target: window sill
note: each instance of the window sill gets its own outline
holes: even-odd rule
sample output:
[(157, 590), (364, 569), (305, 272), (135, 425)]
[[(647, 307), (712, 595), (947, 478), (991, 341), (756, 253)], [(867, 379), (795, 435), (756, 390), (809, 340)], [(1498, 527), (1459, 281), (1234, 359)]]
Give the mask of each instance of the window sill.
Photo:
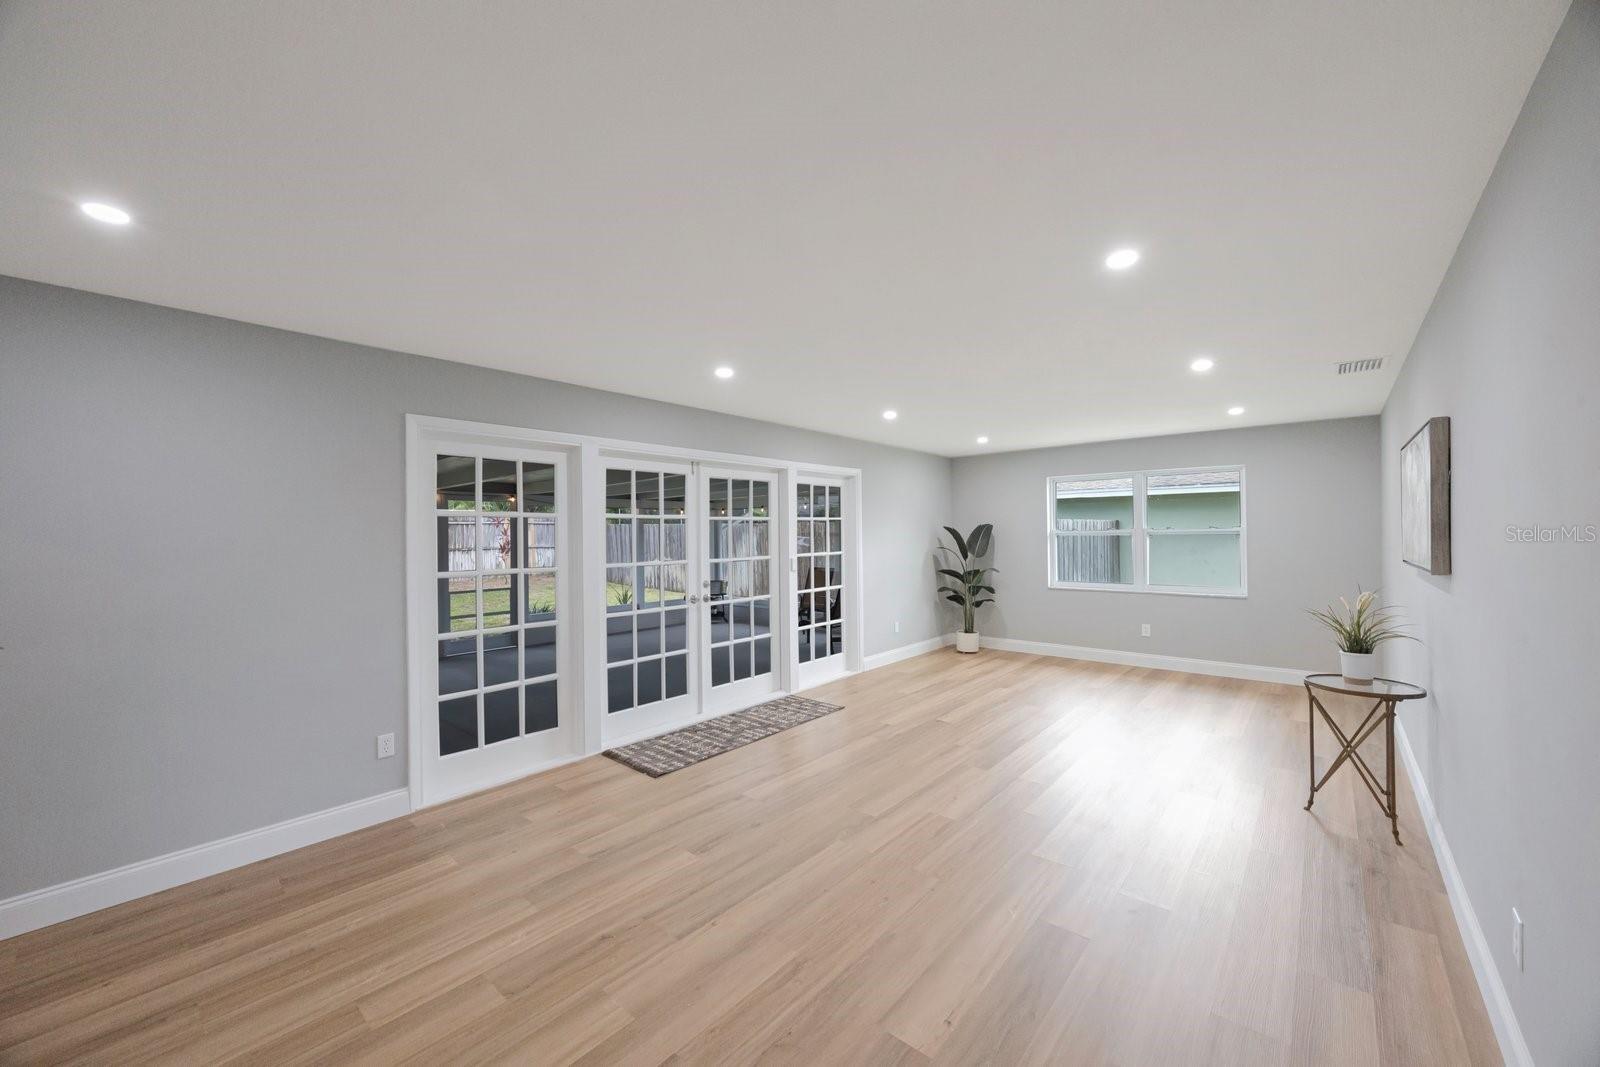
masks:
[(1108, 592), (1132, 594), (1195, 597), (1213, 599), (1232, 599), (1241, 600), (1249, 598), (1247, 589), (1218, 590), (1136, 586), (1115, 584), (1094, 584), (1049, 582), (1046, 587), (1052, 590), (1071, 591)]

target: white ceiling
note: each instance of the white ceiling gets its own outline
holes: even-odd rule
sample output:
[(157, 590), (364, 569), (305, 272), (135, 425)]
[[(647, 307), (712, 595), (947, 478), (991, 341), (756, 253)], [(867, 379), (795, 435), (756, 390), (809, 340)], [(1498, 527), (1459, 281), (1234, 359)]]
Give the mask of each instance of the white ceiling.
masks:
[[(12, 2), (0, 5), (0, 272), (265, 324), (951, 454), (1000, 449), (1377, 412), (1381, 407), (1569, 0), (1425, 0), (913, 3), (617, 2), (396, 4), (387, 0)], [(109, 230), (77, 213), (83, 199), (111, 200), (135, 213), (133, 226)], [(1127, 243), (1145, 254), (1127, 275), (1104, 270), (1103, 255)], [(1387, 357), (1379, 374), (1336, 379), (1338, 360)], [(1186, 370), (1200, 352), (1218, 360), (1205, 380)], [(711, 378), (718, 363), (738, 368), (731, 383)]]

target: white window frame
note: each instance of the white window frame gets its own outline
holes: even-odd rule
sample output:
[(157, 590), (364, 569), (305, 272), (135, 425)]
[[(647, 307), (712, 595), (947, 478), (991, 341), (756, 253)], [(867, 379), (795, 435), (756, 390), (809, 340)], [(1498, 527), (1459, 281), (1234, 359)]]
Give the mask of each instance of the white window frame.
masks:
[[(1047, 476), (1046, 481), (1046, 572), (1048, 589), (1189, 596), (1228, 599), (1243, 599), (1248, 597), (1248, 556), (1246, 468), (1242, 463), (1209, 466)], [(1240, 559), (1240, 585), (1236, 588), (1222, 589), (1157, 585), (1149, 584), (1148, 564), (1150, 531), (1146, 522), (1147, 486), (1149, 477), (1219, 472), (1238, 472), (1240, 503), (1239, 547)], [(1131, 478), (1133, 485), (1133, 526), (1125, 536), (1131, 537), (1134, 577), (1133, 583), (1092, 583), (1059, 581), (1056, 574), (1056, 536), (1057, 487), (1059, 483)], [(1229, 531), (1196, 530), (1192, 531), (1157, 531), (1154, 536), (1178, 536)]]

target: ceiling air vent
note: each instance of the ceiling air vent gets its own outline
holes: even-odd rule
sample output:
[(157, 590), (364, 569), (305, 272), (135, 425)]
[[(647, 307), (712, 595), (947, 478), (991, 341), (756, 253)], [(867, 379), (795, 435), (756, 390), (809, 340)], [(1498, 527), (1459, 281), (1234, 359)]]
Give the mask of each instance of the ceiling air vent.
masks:
[(1337, 375), (1347, 375), (1375, 371), (1381, 369), (1384, 363), (1384, 358), (1373, 358), (1342, 362), (1337, 365)]

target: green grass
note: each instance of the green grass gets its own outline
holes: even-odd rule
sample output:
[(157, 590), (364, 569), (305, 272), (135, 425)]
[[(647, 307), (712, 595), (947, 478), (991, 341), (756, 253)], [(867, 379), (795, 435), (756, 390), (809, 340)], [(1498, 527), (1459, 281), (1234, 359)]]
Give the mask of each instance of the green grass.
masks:
[[(488, 589), (482, 594), (486, 629), (513, 625), (510, 589)], [(477, 630), (475, 593), (469, 590), (452, 593), (450, 599), (451, 633)], [(532, 576), (528, 592), (530, 610), (535, 613), (553, 613), (556, 609), (556, 580), (553, 574)], [(627, 583), (607, 582), (607, 604), (611, 606), (629, 605), (633, 602), (631, 586)], [(655, 605), (663, 602), (663, 590), (645, 589), (645, 604)], [(680, 603), (683, 594), (676, 594)]]

